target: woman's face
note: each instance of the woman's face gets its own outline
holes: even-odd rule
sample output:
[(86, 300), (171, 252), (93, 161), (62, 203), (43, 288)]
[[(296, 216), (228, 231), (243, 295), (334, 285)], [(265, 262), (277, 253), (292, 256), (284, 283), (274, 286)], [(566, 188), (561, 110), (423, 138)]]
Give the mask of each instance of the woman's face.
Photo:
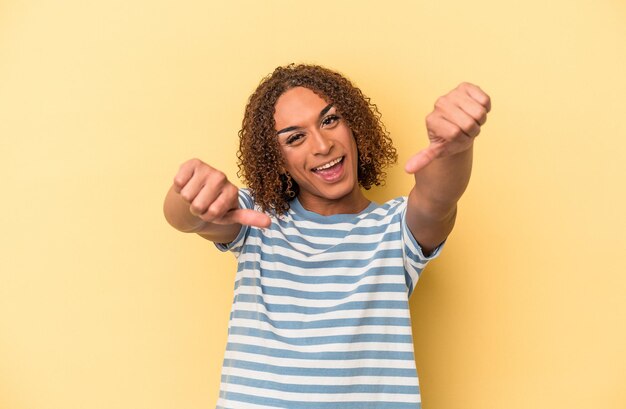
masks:
[(364, 198), (359, 188), (357, 168), (358, 160), (357, 148), (352, 132), (333, 105), (323, 99), (306, 87), (295, 87), (282, 94), (276, 102), (274, 117), (278, 140), (284, 163), (284, 168), (300, 186), (299, 200), (306, 209), (322, 214), (326, 214), (339, 204), (348, 205), (356, 203), (357, 207), (362, 206)]

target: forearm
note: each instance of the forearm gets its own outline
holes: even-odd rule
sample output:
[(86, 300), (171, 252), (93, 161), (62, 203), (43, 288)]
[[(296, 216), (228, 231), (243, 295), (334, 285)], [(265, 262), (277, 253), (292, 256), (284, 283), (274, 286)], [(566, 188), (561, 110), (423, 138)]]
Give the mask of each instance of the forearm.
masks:
[(437, 99), (434, 110), (426, 118), (426, 124), (430, 145), (409, 159), (405, 167), (406, 171), (414, 175), (415, 184), (409, 195), (407, 214), (407, 223), (416, 240), (426, 249), (433, 249), (445, 239), (451, 231), (455, 223), (457, 211), (457, 203), (469, 183), (472, 167), (474, 138), (480, 133), (481, 126), (485, 123), (487, 114), (491, 108), (490, 98), (477, 86), (467, 83), (463, 83), (449, 93)]
[(457, 202), (467, 187), (471, 173), (472, 161), (472, 148), (450, 156), (441, 157), (431, 162), (415, 175), (415, 185), (408, 196), (407, 223), (414, 236), (426, 254), (430, 253), (448, 237), (455, 224), (457, 212)]
[(415, 175), (415, 184), (411, 194), (415, 199), (418, 211), (435, 219), (442, 219), (454, 212), (458, 201), (466, 189), (471, 175), (473, 155), (473, 145), (466, 150), (450, 156), (439, 157)]

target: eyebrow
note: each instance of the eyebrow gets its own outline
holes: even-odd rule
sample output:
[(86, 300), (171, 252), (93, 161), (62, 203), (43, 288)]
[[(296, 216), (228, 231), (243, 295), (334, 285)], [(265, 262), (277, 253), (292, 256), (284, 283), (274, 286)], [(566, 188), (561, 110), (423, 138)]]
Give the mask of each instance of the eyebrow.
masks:
[[(277, 132), (277, 134), (279, 134), (292, 131), (300, 128), (297, 126), (291, 126), (286, 128), (285, 128)], [(320, 111), (319, 118), (323, 117), (333, 106), (333, 104), (328, 104), (327, 106)]]

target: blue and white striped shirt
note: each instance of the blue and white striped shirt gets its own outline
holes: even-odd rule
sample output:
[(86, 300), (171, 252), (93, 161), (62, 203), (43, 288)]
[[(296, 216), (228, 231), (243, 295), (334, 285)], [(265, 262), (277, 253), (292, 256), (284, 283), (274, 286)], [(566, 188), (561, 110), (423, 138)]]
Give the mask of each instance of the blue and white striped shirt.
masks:
[[(266, 229), (244, 226), (235, 240), (227, 245), (216, 245), (223, 251), (230, 250), (237, 256), (238, 264), (228, 337), (222, 372), (218, 409), (313, 408), (317, 409), (420, 408), (420, 394), (414, 356), (408, 299), (426, 262), (438, 255), (440, 248), (426, 258), (405, 223), (406, 198), (398, 198), (381, 205), (372, 203), (360, 213), (324, 216), (305, 210), (296, 198), (287, 214), (272, 218), (272, 226)], [(240, 190), (241, 208), (256, 208), (247, 190)]]

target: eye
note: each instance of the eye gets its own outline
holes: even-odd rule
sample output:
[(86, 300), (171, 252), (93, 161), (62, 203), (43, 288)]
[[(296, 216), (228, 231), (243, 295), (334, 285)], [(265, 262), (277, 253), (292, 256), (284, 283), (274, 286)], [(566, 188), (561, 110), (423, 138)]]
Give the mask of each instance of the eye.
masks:
[(330, 126), (337, 123), (339, 119), (340, 119), (338, 115), (333, 114), (325, 117), (322, 121), (322, 125), (325, 126)]
[(291, 134), (286, 140), (286, 144), (289, 145), (291, 145), (299, 141), (301, 141), (304, 136), (304, 134), (302, 133), (293, 133), (295, 134)]

